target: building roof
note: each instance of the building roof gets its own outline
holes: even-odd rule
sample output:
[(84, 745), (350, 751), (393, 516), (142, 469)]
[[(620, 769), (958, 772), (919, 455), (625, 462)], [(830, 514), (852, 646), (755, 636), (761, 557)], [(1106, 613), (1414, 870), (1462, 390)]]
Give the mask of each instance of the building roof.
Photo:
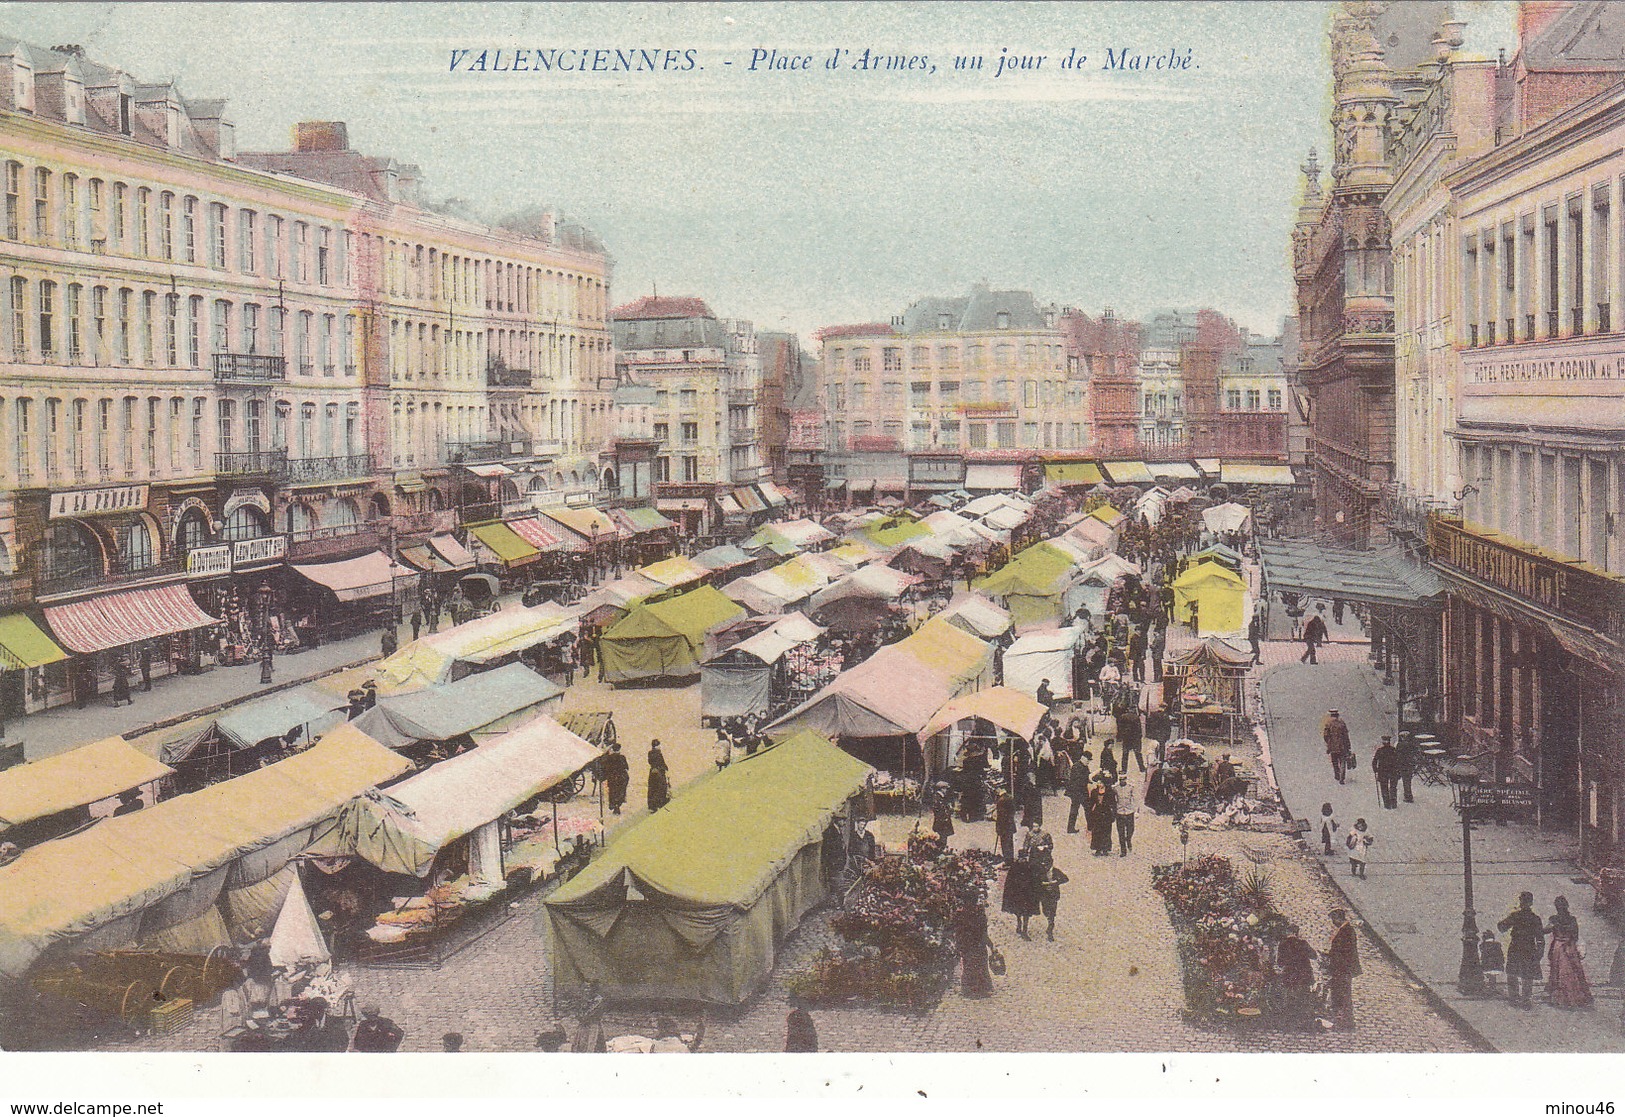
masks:
[(893, 336), (896, 332), (893, 326), (887, 323), (859, 323), (824, 327), (815, 335), (822, 341), (826, 341), (849, 338)]
[(650, 294), (614, 309), (611, 316), (617, 321), (632, 320), (702, 318), (713, 318), (717, 317), (703, 298), (689, 296), (667, 297)]

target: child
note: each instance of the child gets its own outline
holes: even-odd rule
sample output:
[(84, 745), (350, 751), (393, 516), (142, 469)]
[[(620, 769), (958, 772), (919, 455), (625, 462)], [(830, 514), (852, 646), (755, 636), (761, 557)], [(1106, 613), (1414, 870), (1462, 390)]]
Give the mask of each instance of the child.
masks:
[(1332, 804), (1327, 802), (1322, 804), (1321, 813), (1322, 819), (1321, 836), (1323, 844), (1324, 856), (1331, 857), (1334, 853), (1333, 842), (1339, 828), (1339, 824), (1335, 818)]
[(1498, 979), (1505, 970), (1505, 957), (1503, 948), (1492, 930), (1484, 930), (1479, 950), (1480, 963), (1485, 983), (1485, 991), (1492, 996), (1499, 996)]
[(1367, 850), (1374, 841), (1374, 837), (1369, 833), (1367, 821), (1363, 818), (1358, 818), (1352, 830), (1346, 835), (1346, 843), (1349, 854), (1351, 872), (1354, 877), (1366, 880), (1366, 868)]

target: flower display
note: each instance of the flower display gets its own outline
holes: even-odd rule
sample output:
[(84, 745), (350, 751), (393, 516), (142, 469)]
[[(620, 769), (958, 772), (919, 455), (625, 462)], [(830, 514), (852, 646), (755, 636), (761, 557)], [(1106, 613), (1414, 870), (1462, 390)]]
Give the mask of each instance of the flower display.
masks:
[(1257, 899), (1226, 858), (1210, 854), (1183, 863), (1153, 867), (1153, 887), (1163, 898), (1180, 938), (1179, 951), (1188, 1009), (1197, 1015), (1227, 1017), (1249, 1010), (1248, 1015), (1268, 1007), (1274, 947), (1286, 933), (1287, 920), (1277, 912), (1257, 909)]
[(905, 854), (884, 858), (869, 868), (841, 911), (831, 919), (831, 928), (842, 942), (838, 948), (824, 948), (807, 967), (786, 978), (789, 991), (813, 1003), (830, 1003), (859, 997), (894, 1007), (922, 1007), (939, 995), (958, 958), (951, 928), (954, 915), (966, 903), (983, 904), (1000, 860), (986, 851), (951, 851), (940, 836), (926, 831), (911, 836)]

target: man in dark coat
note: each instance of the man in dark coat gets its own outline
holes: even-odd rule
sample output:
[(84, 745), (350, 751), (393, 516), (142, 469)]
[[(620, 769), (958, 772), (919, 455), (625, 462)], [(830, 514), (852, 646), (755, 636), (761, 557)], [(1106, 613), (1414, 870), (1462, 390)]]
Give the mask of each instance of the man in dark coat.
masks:
[(1333, 1026), (1342, 1031), (1353, 1031), (1355, 1026), (1352, 993), (1352, 979), (1363, 972), (1358, 956), (1356, 933), (1344, 910), (1335, 910), (1330, 913), (1335, 929), (1327, 951), (1328, 966), (1329, 1006)]
[(1397, 747), (1404, 802), (1414, 803), (1412, 782), (1421, 765), (1422, 754), (1413, 734), (1402, 734), (1402, 740)]
[(362, 1019), (357, 1025), (351, 1040), (351, 1046), (354, 1051), (368, 1053), (392, 1053), (397, 1051), (404, 1037), (403, 1031), (390, 1019), (382, 1016), (380, 1008), (374, 1004), (362, 1008)]
[(1263, 634), (1263, 622), (1261, 614), (1256, 609), (1249, 622), (1247, 637), (1251, 652), (1251, 661), (1253, 665), (1261, 664), (1261, 642)]
[(1276, 956), (1277, 979), (1281, 993), (1283, 1011), (1287, 1019), (1300, 1024), (1308, 1024), (1311, 1017), (1314, 951), (1300, 935), (1300, 929), (1295, 923), (1287, 927), (1287, 934), (1278, 945)]
[(1393, 744), (1391, 736), (1383, 735), (1381, 744), (1373, 753), (1371, 764), (1377, 784), (1382, 805), (1386, 809), (1397, 809), (1398, 784), (1402, 771), (1402, 764), (1399, 753)]
[(669, 772), (659, 739), (653, 739), (648, 754), (649, 776), (647, 796), (647, 803), (650, 813), (659, 810), (670, 801)]
[(1349, 758), (1352, 753), (1352, 745), (1347, 725), (1340, 717), (1337, 709), (1330, 709), (1322, 725), (1322, 733), (1326, 751), (1331, 761), (1335, 778), (1341, 784), (1345, 782), (1349, 765)]
[(1016, 830), (1016, 812), (1017, 806), (1011, 794), (1005, 790), (1001, 790), (995, 799), (994, 812), (995, 833), (1005, 867), (1013, 865), (1015, 861), (1014, 838)]
[(381, 655), (386, 658), (394, 654), (398, 649), (398, 639), (393, 624), (384, 629), (380, 641)]
[(1115, 716), (1115, 723), (1117, 736), (1121, 743), (1121, 769), (1126, 773), (1130, 756), (1132, 754), (1142, 774), (1147, 770), (1142, 751), (1142, 722), (1138, 707), (1130, 705), (1119, 710)]
[(602, 756), (600, 763), (600, 771), (607, 788), (609, 805), (612, 813), (619, 815), (626, 800), (630, 781), (630, 772), (628, 760), (621, 752), (619, 743), (610, 745), (610, 750)]
[(1091, 754), (1084, 752), (1076, 759), (1070, 768), (1065, 787), (1065, 793), (1071, 802), (1066, 833), (1073, 834), (1078, 832), (1077, 823), (1079, 812), (1086, 804), (1089, 792), (1091, 775), (1088, 760)]
[(1304, 624), (1302, 639), (1306, 649), (1300, 658), (1300, 663), (1317, 664), (1317, 649), (1328, 640), (1328, 631), (1324, 620), (1318, 612)]
[(1531, 1007), (1533, 986), (1541, 977), (1541, 959), (1543, 950), (1545, 929), (1541, 917), (1532, 910), (1534, 896), (1528, 891), (1520, 893), (1518, 907), (1497, 924), (1499, 930), (1508, 933), (1509, 939), (1505, 965), (1508, 984), (1508, 1002), (1519, 1007)]
[(1038, 703), (1048, 709), (1054, 705), (1055, 697), (1049, 679), (1045, 678), (1040, 683), (1035, 692), (1035, 698)]
[(819, 1049), (818, 1037), (814, 1021), (799, 999), (792, 999), (792, 1008), (787, 1017), (787, 1025), (785, 1049), (786, 1053), (816, 1053)]
[(1128, 641), (1128, 653), (1130, 664), (1132, 681), (1143, 684), (1145, 673), (1145, 659), (1148, 646), (1148, 641), (1144, 628), (1134, 627)]

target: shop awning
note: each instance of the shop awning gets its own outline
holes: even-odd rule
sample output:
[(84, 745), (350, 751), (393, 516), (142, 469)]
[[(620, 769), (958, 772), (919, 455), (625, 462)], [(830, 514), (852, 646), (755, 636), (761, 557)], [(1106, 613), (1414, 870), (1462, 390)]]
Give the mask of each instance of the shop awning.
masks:
[(593, 507), (571, 508), (562, 507), (549, 509), (542, 513), (545, 518), (557, 522), (590, 543), (596, 544), (614, 541), (621, 537), (619, 529), (601, 510)]
[(473, 555), (451, 535), (436, 535), (428, 540), (428, 546), (450, 564), (453, 570), (460, 571), (472, 570), (476, 564)]
[(1194, 459), (1194, 463), (1205, 476), (1211, 477), (1216, 476), (1221, 472), (1221, 460), (1216, 458)]
[(1021, 486), (1021, 466), (1017, 464), (969, 464), (966, 468), (966, 475), (963, 487), (971, 491), (1018, 491)]
[(418, 575), (402, 564), (393, 561), (382, 552), (376, 551), (347, 560), (311, 565), (290, 564), (292, 569), (308, 580), (333, 592), (338, 601), (348, 602), (389, 594), (397, 587), (409, 589), (416, 583)]
[(624, 509), (611, 509), (609, 515), (626, 534), (636, 536), (676, 528), (677, 525), (663, 516), (656, 509), (645, 507), (636, 507)]
[(234, 708), (220, 715), (215, 722), (215, 729), (236, 748), (247, 748), (273, 737), (282, 737), (295, 728), (311, 726), (311, 732), (321, 732), (340, 719), (340, 710), (335, 701), (316, 688), (306, 687), (291, 691), (285, 691)]
[(732, 496), (746, 513), (753, 513), (765, 511), (767, 506), (751, 487), (741, 486), (732, 490)]
[(1187, 462), (1177, 462), (1175, 463), (1148, 463), (1148, 468), (1153, 475), (1159, 479), (1199, 480), (1201, 475), (1194, 465)]
[(520, 566), (536, 560), (540, 553), (539, 549), (521, 537), (508, 524), (495, 523), (476, 526), (469, 529), (472, 537), (493, 555), (498, 562), (509, 567)]
[(476, 464), (463, 466), (467, 471), (479, 477), (488, 479), (511, 475), (514, 471), (506, 466), (498, 463), (491, 463), (487, 464)]
[(1220, 471), (1220, 481), (1226, 484), (1261, 485), (1282, 485), (1289, 486), (1297, 484), (1296, 479), (1290, 467), (1282, 465), (1240, 464), (1224, 463)]
[(1155, 478), (1143, 461), (1119, 461), (1117, 462), (1103, 462), (1101, 467), (1111, 484), (1154, 483)]
[(544, 525), (539, 518), (525, 518), (505, 522), (506, 526), (523, 540), (540, 552), (576, 550), (577, 546), (573, 537), (555, 525)]
[(67, 658), (67, 654), (28, 617), (21, 614), (0, 615), (0, 668), (18, 669), (44, 666)]
[(771, 480), (758, 482), (757, 489), (772, 507), (780, 507), (790, 503), (789, 497)]
[(1045, 466), (1046, 481), (1061, 485), (1085, 485), (1090, 486), (1100, 483), (1103, 479), (1100, 469), (1094, 463), (1053, 463)]
[(655, 507), (662, 512), (681, 512), (702, 513), (706, 510), (708, 502), (705, 498), (668, 498), (666, 499), (657, 499)]
[(0, 834), (10, 827), (112, 797), (172, 774), (172, 769), (139, 751), (120, 737), (112, 737), (0, 772)]
[(1361, 551), (1324, 547), (1310, 541), (1260, 538), (1256, 543), (1267, 589), (1271, 592), (1287, 591), (1368, 604), (1419, 607), (1437, 599), (1444, 591), (1444, 585), (1433, 571), (1406, 557), (1398, 547)]
[(88, 654), (145, 640), (216, 624), (218, 620), (199, 608), (184, 585), (174, 584), (123, 591), (69, 604), (44, 607), (45, 620), (59, 643), (70, 652)]
[(825, 489), (831, 491), (846, 487), (847, 481), (841, 478), (835, 478), (826, 480)]
[(353, 800), (339, 821), (338, 850), (358, 855), (384, 871), (422, 877), (429, 871), (437, 854), (450, 843), (499, 818), (597, 761), (601, 751), (547, 716), (541, 716), (453, 758), (441, 762), (379, 794)]
[(718, 506), (724, 516), (737, 516), (745, 514), (745, 510), (733, 496), (725, 493), (717, 497)]
[(454, 568), (425, 544), (403, 545), (399, 548), (400, 557), (408, 564), (417, 570), (432, 573), (451, 572)]
[(491, 727), (490, 732), (511, 727), (503, 723), (521, 715), (529, 716), (540, 707), (562, 696), (562, 687), (518, 663), (471, 675), (456, 681), (379, 699), (378, 704), (353, 722), (360, 730), (389, 747), (399, 749), (420, 741), (443, 741)]

